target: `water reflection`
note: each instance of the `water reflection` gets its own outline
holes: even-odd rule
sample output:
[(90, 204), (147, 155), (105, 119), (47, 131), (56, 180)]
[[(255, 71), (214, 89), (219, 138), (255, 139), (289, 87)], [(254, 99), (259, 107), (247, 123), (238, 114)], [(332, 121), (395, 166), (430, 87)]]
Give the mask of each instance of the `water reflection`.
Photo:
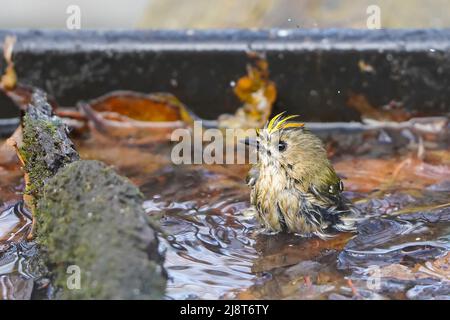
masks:
[[(164, 233), (170, 236), (160, 237), (162, 250), (166, 252), (166, 265), (170, 278), (167, 291), (168, 298), (179, 299), (194, 298), (209, 299), (216, 299), (231, 291), (236, 290), (236, 282), (245, 287), (253, 283), (255, 276), (252, 270), (252, 262), (257, 256), (252, 235), (254, 221), (245, 219), (240, 212), (249, 205), (246, 201), (248, 194), (237, 182), (233, 188), (232, 181), (225, 182), (220, 175), (210, 172), (199, 175), (196, 171), (192, 172), (175, 169), (169, 172), (164, 180), (171, 187), (158, 189), (146, 190), (146, 196), (152, 199), (145, 202), (144, 207), (149, 214), (163, 214), (161, 225)], [(219, 191), (211, 186), (211, 181), (218, 179), (228, 187)], [(186, 181), (195, 182), (195, 188), (179, 184), (177, 190), (173, 189), (174, 181)], [(182, 199), (198, 199), (187, 201), (182, 201)], [(192, 192), (203, 196), (193, 196)], [(161, 192), (156, 196), (152, 193)], [(173, 202), (174, 198), (180, 201)]]
[(8, 208), (0, 214), (0, 236), (2, 249), (0, 253), (0, 299), (30, 299), (31, 297), (34, 285), (34, 276), (30, 271), (31, 269), (29, 263), (34, 259), (29, 259), (36, 254), (34, 243), (24, 241), (31, 224), (29, 217), (29, 213), (25, 210), (22, 202), (19, 202)]
[[(146, 200), (143, 205), (148, 214), (158, 217), (161, 223), (160, 249), (166, 252), (165, 266), (170, 278), (167, 290), (167, 299), (208, 299), (227, 298), (250, 299), (391, 299), (445, 298), (449, 296), (450, 200), (450, 152), (440, 145), (428, 150), (423, 160), (415, 156), (416, 151), (403, 148), (392, 134), (388, 143), (385, 138), (380, 142), (377, 134), (351, 134), (353, 139), (346, 139), (343, 132), (336, 146), (336, 136), (329, 135), (324, 138), (334, 143), (334, 162), (339, 173), (344, 176), (347, 194), (365, 214), (359, 225), (357, 234), (341, 234), (329, 241), (286, 234), (269, 235), (259, 232), (256, 221), (243, 213), (248, 206), (249, 191), (244, 182), (248, 166), (243, 165), (227, 166), (218, 165), (176, 166), (170, 162), (170, 147), (149, 148), (112, 142), (108, 144), (103, 140), (101, 150), (96, 141), (80, 140), (76, 141), (82, 157), (100, 159), (114, 166), (120, 173), (129, 177), (142, 191)], [(24, 214), (22, 203), (5, 208), (0, 216), (0, 295), (4, 299), (36, 297), (36, 276), (34, 259), (38, 254), (34, 244), (23, 241), (29, 227), (29, 219)], [(370, 286), (373, 274), (372, 270), (377, 270), (382, 281), (378, 287)], [(14, 173), (16, 185), (20, 183)]]

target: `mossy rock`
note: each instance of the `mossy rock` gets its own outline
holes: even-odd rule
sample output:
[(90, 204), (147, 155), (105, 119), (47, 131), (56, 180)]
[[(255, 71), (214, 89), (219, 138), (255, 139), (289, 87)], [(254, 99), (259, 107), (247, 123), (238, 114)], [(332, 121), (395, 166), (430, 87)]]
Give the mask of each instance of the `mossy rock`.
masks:
[[(139, 190), (126, 179), (115, 173), (112, 169), (97, 161), (85, 161), (81, 160), (67, 165), (46, 182), (36, 206), (37, 226), (37, 241), (45, 247), (49, 267), (55, 276), (55, 282), (59, 290), (57, 298), (72, 299), (158, 299), (163, 297), (166, 283), (165, 273), (161, 266), (161, 259), (158, 253), (158, 242), (142, 207), (143, 197)], [(77, 266), (81, 272), (81, 289), (69, 289), (67, 283), (71, 274), (67, 273), (71, 265)]]
[(28, 182), (26, 188), (26, 193), (34, 198), (38, 198), (41, 189), (47, 179), (55, 175), (58, 170), (67, 164), (80, 159), (79, 156), (68, 136), (68, 132), (66, 127), (59, 117), (53, 116), (51, 106), (47, 101), (45, 93), (41, 91), (36, 91), (32, 96), (32, 100), (22, 120), (23, 132), (23, 144), (19, 151), (21, 157), (25, 163), (24, 169), (28, 177)]
[[(32, 210), (36, 221), (35, 234), (45, 268), (51, 273), (55, 290), (54, 297), (62, 299), (159, 299), (163, 297), (166, 284), (166, 275), (162, 265), (163, 258), (158, 251), (158, 240), (151, 226), (155, 223), (150, 221), (142, 207), (143, 197), (138, 188), (127, 179), (118, 175), (115, 171), (100, 162), (79, 160), (79, 156), (68, 136), (68, 131), (61, 119), (54, 115), (44, 93), (38, 90), (33, 93), (31, 102), (23, 119), (23, 143), (19, 150), (19, 155), (24, 163), (25, 178), (27, 183), (24, 198), (26, 203)], [(76, 279), (78, 271), (80, 277), (79, 288)]]

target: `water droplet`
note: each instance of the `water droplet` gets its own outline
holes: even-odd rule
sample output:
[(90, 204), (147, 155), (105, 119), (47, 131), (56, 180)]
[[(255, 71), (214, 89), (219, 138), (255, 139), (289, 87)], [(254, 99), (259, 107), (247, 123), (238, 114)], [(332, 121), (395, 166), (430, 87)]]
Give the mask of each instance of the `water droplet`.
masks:
[(235, 87), (236, 84), (235, 81), (230, 81), (230, 85), (231, 87)]
[(279, 30), (277, 34), (279, 37), (285, 37), (289, 35), (289, 31), (287, 30)]

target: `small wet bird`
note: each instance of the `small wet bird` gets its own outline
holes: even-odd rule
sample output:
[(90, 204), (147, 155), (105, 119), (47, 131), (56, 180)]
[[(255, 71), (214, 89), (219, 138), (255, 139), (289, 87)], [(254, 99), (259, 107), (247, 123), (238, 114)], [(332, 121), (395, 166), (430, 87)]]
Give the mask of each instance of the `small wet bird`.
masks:
[(298, 116), (283, 117), (283, 112), (271, 119), (261, 130), (257, 130), (256, 139), (248, 139), (244, 142), (257, 148), (258, 159), (257, 163), (253, 165), (247, 176), (247, 183), (251, 188), (251, 204), (256, 211), (257, 218), (261, 224), (267, 231), (276, 232), (285, 231), (302, 235), (315, 235), (323, 239), (330, 238), (335, 232), (347, 232), (355, 230), (355, 219), (357, 212), (349, 200), (342, 195), (343, 185), (327, 157), (326, 151), (321, 140), (306, 129), (303, 123), (290, 121)]

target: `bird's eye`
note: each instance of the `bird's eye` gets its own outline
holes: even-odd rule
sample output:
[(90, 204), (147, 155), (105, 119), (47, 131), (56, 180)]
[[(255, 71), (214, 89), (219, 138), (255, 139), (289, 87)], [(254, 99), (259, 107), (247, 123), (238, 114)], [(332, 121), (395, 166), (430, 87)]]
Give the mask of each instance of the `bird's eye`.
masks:
[(278, 145), (278, 150), (281, 152), (285, 151), (287, 147), (287, 146), (286, 142), (282, 141), (280, 141)]

